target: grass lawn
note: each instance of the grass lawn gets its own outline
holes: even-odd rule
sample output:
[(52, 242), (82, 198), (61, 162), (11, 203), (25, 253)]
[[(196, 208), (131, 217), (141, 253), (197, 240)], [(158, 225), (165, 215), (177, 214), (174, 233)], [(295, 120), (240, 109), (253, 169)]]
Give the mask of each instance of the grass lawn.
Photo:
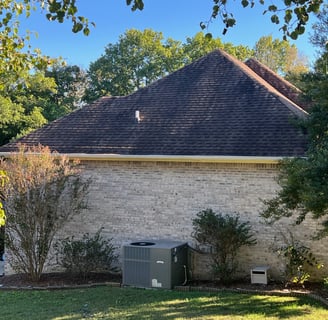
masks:
[(1, 306), (0, 315), (1, 320), (9, 319), (18, 320), (23, 319), (30, 320), (37, 319), (48, 320), (81, 319), (85, 318), (92, 319), (193, 319), (311, 319), (319, 320), (328, 318), (328, 311), (319, 303), (307, 297), (280, 297), (223, 292), (217, 293), (191, 292), (166, 291), (162, 290), (150, 290), (127, 288), (115, 288), (106, 286), (92, 288), (64, 290), (42, 291), (33, 290), (11, 291), (0, 290), (0, 297)]

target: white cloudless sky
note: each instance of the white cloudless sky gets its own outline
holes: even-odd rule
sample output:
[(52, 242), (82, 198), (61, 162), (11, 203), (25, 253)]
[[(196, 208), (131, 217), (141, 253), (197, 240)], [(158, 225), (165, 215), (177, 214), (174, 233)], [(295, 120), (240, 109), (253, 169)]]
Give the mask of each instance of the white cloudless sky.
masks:
[[(80, 15), (84, 16), (96, 24), (96, 28), (91, 26), (91, 34), (85, 37), (82, 33), (76, 34), (71, 33), (71, 24), (67, 22), (62, 24), (47, 21), (46, 17), (39, 12), (33, 12), (31, 17), (22, 22), (23, 30), (35, 31), (37, 36), (32, 35), (31, 45), (35, 48), (40, 48), (44, 54), (54, 57), (61, 57), (69, 64), (75, 64), (85, 69), (89, 67), (89, 64), (99, 58), (104, 52), (105, 47), (110, 43), (116, 43), (121, 35), (127, 30), (133, 28), (140, 30), (149, 28), (162, 33), (166, 39), (168, 37), (185, 42), (187, 37), (192, 37), (201, 30), (199, 25), (200, 21), (208, 21), (210, 16), (213, 4), (213, 0), (144, 0), (145, 6), (143, 11), (132, 12), (124, 0), (76, 0)], [(271, 35), (275, 38), (283, 39), (278, 25), (271, 23), (269, 15), (262, 15), (266, 7), (256, 3), (255, 8), (242, 8), (240, 1), (231, 1), (231, 9), (237, 21), (237, 25), (229, 29), (225, 35), (222, 34), (223, 26), (222, 22), (218, 19), (209, 25), (208, 32), (212, 33), (213, 37), (219, 37), (224, 42), (230, 42), (236, 45), (243, 45), (253, 48), (257, 40), (262, 36)], [(307, 27), (307, 32), (296, 41), (289, 40), (296, 45), (300, 53), (306, 55), (312, 63), (316, 56), (316, 50), (309, 42), (309, 35), (312, 31), (310, 23)], [(275, 3), (282, 3), (282, 0), (276, 0)], [(315, 17), (311, 17), (311, 21), (315, 22)]]

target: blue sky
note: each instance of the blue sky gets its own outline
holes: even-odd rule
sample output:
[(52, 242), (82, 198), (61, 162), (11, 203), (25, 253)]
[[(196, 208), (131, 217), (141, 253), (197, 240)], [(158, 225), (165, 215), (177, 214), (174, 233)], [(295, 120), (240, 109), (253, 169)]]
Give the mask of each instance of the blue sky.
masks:
[[(108, 43), (116, 43), (119, 37), (127, 30), (133, 28), (141, 30), (148, 28), (158, 31), (163, 32), (165, 38), (171, 37), (176, 40), (185, 41), (187, 37), (191, 37), (201, 30), (199, 23), (209, 19), (213, 4), (213, 0), (144, 0), (145, 6), (143, 11), (131, 12), (130, 8), (126, 6), (126, 0), (78, 0), (79, 13), (97, 24), (95, 28), (91, 27), (91, 32), (88, 37), (78, 34), (73, 34), (70, 30), (71, 26), (69, 23), (59, 24), (55, 22), (48, 22), (45, 16), (35, 11), (30, 18), (23, 22), (24, 29), (38, 32), (38, 37), (32, 36), (32, 46), (41, 49), (44, 54), (54, 57), (62, 56), (68, 64), (75, 64), (86, 69), (89, 65), (104, 53), (104, 49)], [(246, 45), (252, 48), (257, 40), (262, 36), (271, 35), (275, 38), (282, 38), (282, 34), (279, 30), (279, 26), (272, 24), (270, 20), (270, 16), (262, 14), (264, 7), (258, 4), (253, 8), (242, 8), (239, 1), (233, 1), (231, 9), (237, 21), (237, 25), (229, 30), (226, 35), (222, 35), (223, 25), (219, 20), (211, 24), (208, 31), (212, 33), (214, 37), (220, 37), (223, 42), (231, 42), (236, 45)], [(316, 55), (316, 50), (311, 45), (308, 40), (311, 29), (310, 24), (307, 28), (308, 33), (301, 36), (299, 40), (290, 43), (295, 43), (300, 52), (308, 56), (312, 62)]]

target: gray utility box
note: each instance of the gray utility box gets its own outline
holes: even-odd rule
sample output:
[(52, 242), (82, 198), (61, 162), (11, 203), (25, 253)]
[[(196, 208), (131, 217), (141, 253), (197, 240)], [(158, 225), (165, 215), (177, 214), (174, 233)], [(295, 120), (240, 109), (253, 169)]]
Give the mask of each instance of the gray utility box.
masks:
[(267, 284), (268, 282), (268, 270), (271, 268), (268, 266), (258, 266), (252, 269), (251, 270), (251, 283), (254, 284)]
[(123, 285), (147, 288), (163, 288), (170, 289), (177, 285), (181, 285), (185, 283), (187, 279), (188, 249), (188, 244), (184, 242), (165, 240), (142, 240), (123, 245), (123, 250), (122, 255), (123, 261), (123, 270), (122, 274)]

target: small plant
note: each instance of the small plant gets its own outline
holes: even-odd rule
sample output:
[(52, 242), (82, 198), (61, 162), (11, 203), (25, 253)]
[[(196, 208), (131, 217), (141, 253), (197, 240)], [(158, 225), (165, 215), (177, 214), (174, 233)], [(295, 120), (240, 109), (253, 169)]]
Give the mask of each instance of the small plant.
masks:
[(212, 265), (214, 274), (224, 283), (228, 283), (232, 281), (238, 266), (236, 259), (239, 249), (243, 246), (248, 246), (255, 245), (256, 241), (251, 232), (251, 227), (249, 222), (241, 222), (238, 215), (236, 216), (217, 214), (211, 209), (207, 209), (198, 213), (196, 218), (193, 221), (194, 231), (193, 236), (201, 245), (209, 245), (212, 249), (210, 254), (213, 262)]
[(65, 268), (67, 272), (76, 273), (85, 277), (91, 272), (113, 271), (116, 269), (112, 266), (117, 260), (117, 256), (115, 253), (115, 248), (112, 243), (112, 239), (105, 240), (101, 235), (101, 228), (93, 237), (88, 234), (84, 234), (81, 240), (75, 240), (74, 236), (58, 241), (55, 245), (56, 254), (62, 257), (59, 264)]
[(326, 278), (323, 278), (323, 287), (325, 291), (328, 291), (328, 277), (324, 277)]
[(284, 233), (283, 237), (285, 244), (276, 250), (279, 256), (284, 258), (286, 263), (285, 268), (286, 286), (292, 283), (302, 285), (311, 278), (310, 269), (315, 268), (319, 269), (324, 266), (318, 261), (309, 248), (301, 244), (299, 241), (295, 240), (291, 232), (289, 230), (289, 237), (288, 239)]

